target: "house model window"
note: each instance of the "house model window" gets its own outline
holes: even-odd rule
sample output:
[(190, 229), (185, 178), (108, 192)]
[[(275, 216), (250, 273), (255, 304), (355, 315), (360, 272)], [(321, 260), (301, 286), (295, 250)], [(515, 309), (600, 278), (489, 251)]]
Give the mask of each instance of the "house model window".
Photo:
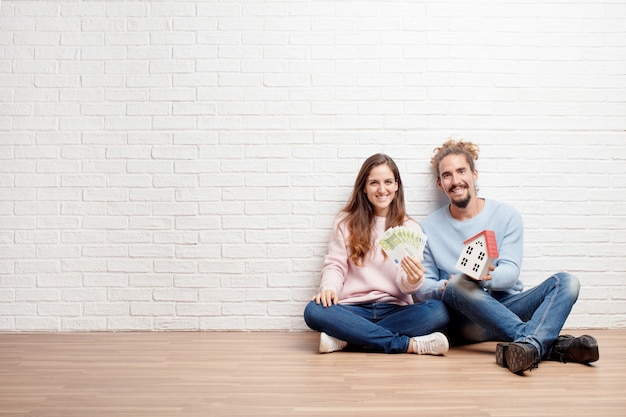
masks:
[(498, 255), (495, 233), (493, 231), (485, 230), (472, 237), (464, 242), (464, 248), (457, 261), (456, 268), (459, 272), (463, 273), (476, 280), (480, 280), (489, 274), (489, 266), (493, 264)]

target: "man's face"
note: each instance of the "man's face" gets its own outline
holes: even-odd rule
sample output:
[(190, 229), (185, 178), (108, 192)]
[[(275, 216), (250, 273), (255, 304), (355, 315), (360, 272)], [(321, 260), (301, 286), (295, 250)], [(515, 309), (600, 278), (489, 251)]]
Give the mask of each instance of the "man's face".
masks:
[(464, 155), (452, 154), (442, 159), (439, 165), (440, 176), (437, 180), (437, 185), (447, 196), (452, 204), (460, 208), (466, 208), (471, 200), (475, 195), (475, 182), (478, 176), (476, 171), (472, 171)]

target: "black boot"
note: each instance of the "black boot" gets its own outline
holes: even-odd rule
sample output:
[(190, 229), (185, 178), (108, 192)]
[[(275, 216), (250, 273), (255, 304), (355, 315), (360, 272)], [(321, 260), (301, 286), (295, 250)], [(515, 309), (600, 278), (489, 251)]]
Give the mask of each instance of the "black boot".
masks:
[(514, 343), (498, 343), (496, 347), (496, 363), (500, 366), (508, 368), (512, 373), (520, 373), (526, 370), (538, 367), (538, 351), (531, 343), (516, 342)]
[(599, 358), (599, 353), (597, 340), (593, 337), (589, 335), (584, 335), (579, 337), (575, 337), (571, 335), (561, 335), (550, 349), (546, 358), (547, 360), (560, 361), (564, 363), (571, 362), (587, 364), (588, 363), (597, 361)]

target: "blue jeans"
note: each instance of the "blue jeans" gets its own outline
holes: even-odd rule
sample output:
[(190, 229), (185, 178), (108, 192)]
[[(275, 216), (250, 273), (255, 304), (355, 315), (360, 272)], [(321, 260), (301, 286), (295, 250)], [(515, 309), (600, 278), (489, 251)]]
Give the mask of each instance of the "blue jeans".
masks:
[(511, 342), (524, 342), (533, 344), (537, 348), (540, 358), (545, 356), (557, 338), (579, 294), (580, 284), (578, 279), (570, 273), (560, 272), (552, 276), (539, 285), (521, 293), (513, 294), (493, 292), (487, 292), (475, 281), (462, 274), (454, 276), (448, 283), (443, 294), (443, 300), (453, 311), (454, 319), (452, 325), (455, 336), (466, 342), (479, 342), (491, 340)]
[(395, 353), (402, 353), (407, 352), (411, 337), (424, 335), (437, 331), (442, 331), (447, 327), (449, 320), (448, 310), (440, 300), (429, 300), (420, 303), (403, 306), (386, 303), (370, 303), (354, 305), (333, 305), (329, 307), (325, 307), (312, 301), (307, 304), (304, 313), (304, 320), (311, 329), (326, 333), (331, 336), (347, 342), (351, 345), (378, 352)]

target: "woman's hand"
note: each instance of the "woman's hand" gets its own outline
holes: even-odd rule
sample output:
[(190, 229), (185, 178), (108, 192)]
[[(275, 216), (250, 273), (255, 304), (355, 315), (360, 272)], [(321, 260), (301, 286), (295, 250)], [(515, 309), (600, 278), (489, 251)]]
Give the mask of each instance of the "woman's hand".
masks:
[(328, 307), (332, 305), (336, 305), (338, 302), (338, 298), (336, 293), (332, 290), (323, 290), (312, 298), (317, 304), (321, 303), (323, 307)]
[(407, 275), (408, 282), (412, 285), (416, 284), (423, 278), (425, 273), (425, 269), (421, 263), (417, 261), (412, 257), (406, 255), (401, 262), (401, 265)]

